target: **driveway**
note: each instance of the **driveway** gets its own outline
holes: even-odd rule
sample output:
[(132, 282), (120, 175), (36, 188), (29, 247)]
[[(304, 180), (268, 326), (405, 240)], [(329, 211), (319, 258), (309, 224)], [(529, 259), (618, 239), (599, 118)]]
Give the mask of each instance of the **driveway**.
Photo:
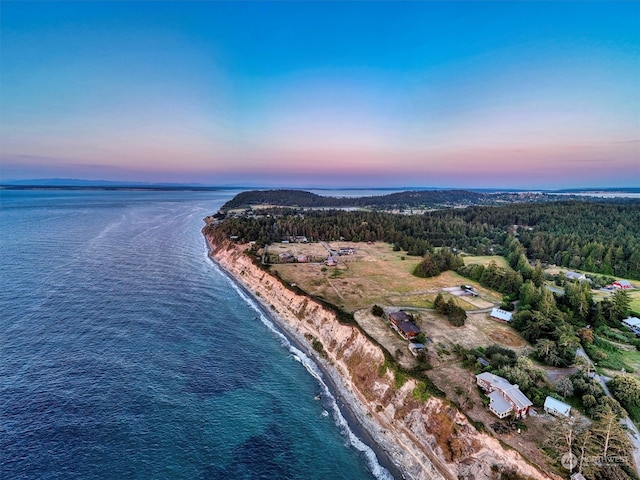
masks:
[[(628, 431), (628, 435), (635, 449), (631, 453), (634, 459), (635, 467), (637, 473), (640, 477), (640, 433), (634, 423), (627, 417), (626, 417), (620, 421), (627, 426)], [(584, 358), (594, 370), (593, 378), (597, 380), (603, 388), (604, 392), (609, 396), (613, 398), (606, 384), (606, 380), (610, 379), (595, 372), (595, 366), (584, 350), (580, 346), (575, 353)]]

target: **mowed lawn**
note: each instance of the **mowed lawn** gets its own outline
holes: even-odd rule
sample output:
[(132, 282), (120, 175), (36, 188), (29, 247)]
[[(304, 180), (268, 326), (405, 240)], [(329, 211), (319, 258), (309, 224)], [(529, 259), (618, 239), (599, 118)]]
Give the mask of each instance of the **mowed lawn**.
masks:
[[(339, 257), (337, 267), (330, 267), (319, 264), (309, 264), (299, 263), (272, 265), (271, 272), (276, 271), (285, 282), (294, 283), (307, 292), (323, 298), (327, 301), (351, 312), (377, 304), (388, 306), (432, 308), (435, 297), (441, 289), (468, 284), (475, 286), (479, 294), (477, 299), (457, 297), (459, 304), (466, 309), (487, 308), (500, 302), (501, 296), (453, 272), (445, 272), (438, 276), (427, 279), (415, 277), (412, 273), (421, 258), (408, 256), (403, 252), (395, 252), (389, 244), (379, 242), (371, 244), (346, 242), (329, 242), (330, 249), (355, 248), (355, 254)], [(309, 249), (309, 254), (317, 252), (317, 244), (295, 244), (296, 254), (305, 254), (305, 249)]]

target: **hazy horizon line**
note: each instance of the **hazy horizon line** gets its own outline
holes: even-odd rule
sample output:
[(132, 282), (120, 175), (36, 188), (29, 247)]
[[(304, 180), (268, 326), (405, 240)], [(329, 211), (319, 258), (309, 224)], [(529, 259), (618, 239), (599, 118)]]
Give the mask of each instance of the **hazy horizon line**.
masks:
[(375, 186), (354, 185), (350, 186), (336, 186), (305, 184), (293, 186), (287, 185), (250, 183), (242, 184), (219, 184), (192, 182), (167, 182), (135, 181), (96, 179), (85, 179), (52, 177), (48, 178), (16, 179), (0, 180), (0, 187), (45, 188), (79, 188), (100, 188), (104, 187), (121, 188), (176, 188), (229, 189), (277, 189), (300, 190), (308, 189), (319, 190), (392, 190), (396, 191), (407, 190), (455, 190), (501, 192), (595, 192), (599, 191), (608, 192), (627, 192), (631, 191), (640, 192), (640, 187), (602, 186), (554, 188), (544, 187), (517, 188), (493, 187), (478, 187), (407, 185)]

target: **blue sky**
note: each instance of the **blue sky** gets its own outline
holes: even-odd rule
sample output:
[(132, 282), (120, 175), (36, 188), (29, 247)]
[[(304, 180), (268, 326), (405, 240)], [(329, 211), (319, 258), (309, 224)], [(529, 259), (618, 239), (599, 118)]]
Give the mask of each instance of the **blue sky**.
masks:
[(168, 181), (219, 184), (318, 186), (426, 186), (548, 188), (640, 185), (640, 2), (631, 2), (213, 2), (8, 2), (3, 2), (1, 22), (0, 174), (3, 179), (61, 177), (162, 182)]

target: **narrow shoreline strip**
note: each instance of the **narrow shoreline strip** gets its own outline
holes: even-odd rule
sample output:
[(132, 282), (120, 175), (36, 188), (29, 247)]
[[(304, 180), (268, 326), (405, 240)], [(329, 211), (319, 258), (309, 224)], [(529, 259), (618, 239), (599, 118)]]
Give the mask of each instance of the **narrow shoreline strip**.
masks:
[[(291, 329), (289, 325), (276, 314), (268, 309), (263, 299), (256, 296), (249, 290), (230, 272), (223, 267), (215, 258), (209, 239), (205, 237), (205, 242), (207, 247), (208, 257), (231, 282), (251, 299), (263, 315), (270, 320), (280, 333), (285, 336), (290, 343), (308, 356), (321, 371), (323, 379), (336, 402), (351, 431), (365, 444), (371, 448), (376, 456), (378, 463), (387, 470), (394, 479), (402, 479), (406, 477), (400, 466), (395, 463), (389, 453), (375, 438), (375, 433), (369, 430), (360, 419), (352, 402), (357, 402), (353, 395), (344, 384), (338, 384), (341, 380), (338, 372), (331, 372), (330, 368), (297, 333)], [(361, 414), (367, 414), (364, 410)]]

